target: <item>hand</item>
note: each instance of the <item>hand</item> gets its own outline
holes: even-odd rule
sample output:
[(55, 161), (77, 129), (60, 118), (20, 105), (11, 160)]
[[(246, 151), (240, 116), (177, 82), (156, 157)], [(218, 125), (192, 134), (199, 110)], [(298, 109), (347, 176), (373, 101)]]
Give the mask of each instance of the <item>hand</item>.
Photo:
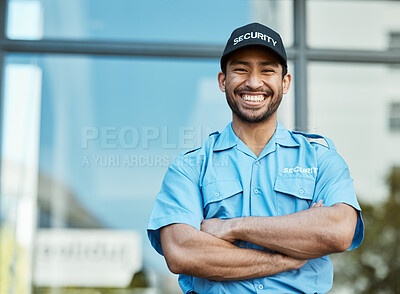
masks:
[(202, 221), (201, 226), (201, 231), (205, 232), (218, 238), (232, 243), (236, 240), (235, 239), (232, 233), (232, 224), (231, 226), (232, 219), (227, 219), (225, 220), (216, 218), (212, 218), (210, 219), (206, 219)]
[(310, 208), (315, 208), (324, 207), (323, 200), (319, 200), (317, 203), (313, 203)]

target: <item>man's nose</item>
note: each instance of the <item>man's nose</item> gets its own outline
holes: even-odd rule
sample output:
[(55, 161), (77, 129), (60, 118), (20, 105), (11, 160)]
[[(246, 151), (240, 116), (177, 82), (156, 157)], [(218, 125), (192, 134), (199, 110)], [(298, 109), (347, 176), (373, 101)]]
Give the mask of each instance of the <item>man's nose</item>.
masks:
[(253, 73), (249, 75), (246, 81), (246, 86), (247, 86), (253, 89), (257, 89), (261, 87), (263, 85), (263, 81), (261, 76), (257, 73)]

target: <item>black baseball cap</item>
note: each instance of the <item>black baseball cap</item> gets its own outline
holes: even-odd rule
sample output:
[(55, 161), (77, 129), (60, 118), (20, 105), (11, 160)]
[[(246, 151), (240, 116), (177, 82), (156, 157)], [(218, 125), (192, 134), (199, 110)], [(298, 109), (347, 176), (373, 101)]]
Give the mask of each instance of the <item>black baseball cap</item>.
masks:
[(254, 45), (258, 45), (263, 46), (267, 48), (277, 54), (280, 59), (283, 66), (287, 68), (287, 57), (285, 49), (282, 40), (280, 36), (277, 32), (266, 26), (262, 24), (258, 23), (252, 23), (238, 28), (233, 31), (227, 43), (222, 55), (220, 63), (221, 65), (221, 69), (225, 68), (230, 54), (235, 51), (246, 46)]

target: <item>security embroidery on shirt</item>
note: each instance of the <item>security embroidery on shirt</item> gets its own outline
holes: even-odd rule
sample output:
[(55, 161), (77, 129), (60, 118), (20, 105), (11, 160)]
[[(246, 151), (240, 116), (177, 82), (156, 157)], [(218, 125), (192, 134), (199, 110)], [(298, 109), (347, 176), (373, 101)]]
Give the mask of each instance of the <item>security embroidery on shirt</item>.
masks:
[(309, 168), (299, 167), (301, 166), (297, 166), (295, 167), (285, 168), (283, 169), (283, 173), (288, 173), (290, 174), (295, 173), (312, 174), (316, 174), (318, 170), (318, 168), (314, 167)]

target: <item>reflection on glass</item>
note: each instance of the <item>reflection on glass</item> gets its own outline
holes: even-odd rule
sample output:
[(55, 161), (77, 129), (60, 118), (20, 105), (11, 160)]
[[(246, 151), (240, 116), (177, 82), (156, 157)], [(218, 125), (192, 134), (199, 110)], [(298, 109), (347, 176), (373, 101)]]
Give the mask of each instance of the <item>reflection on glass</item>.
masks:
[(309, 0), (307, 3), (307, 29), (308, 43), (309, 47), (324, 48), (353, 49), (366, 50), (385, 50), (391, 48), (391, 36), (397, 36), (400, 30), (400, 3), (397, 1), (329, 1)]
[(260, 21), (280, 31), (285, 38), (286, 46), (290, 46), (292, 42), (292, 0), (273, 0), (251, 1), (242, 0), (196, 1), (176, 0), (172, 1), (154, 0), (133, 1), (129, 0), (115, 0), (111, 3), (106, 0), (72, 0), (64, 1), (42, 0), (9, 0), (7, 36), (12, 39), (60, 39), (132, 41), (145, 42), (168, 42), (191, 43), (224, 44), (232, 29), (253, 21)]
[(5, 69), (5, 82), (3, 117), (1, 166), (0, 225), (0, 293), (30, 293), (32, 273), (32, 254), (34, 233), (36, 229), (38, 160), (41, 90), (41, 84), (42, 74), (41, 69), (33, 65), (20, 65), (8, 64)]
[[(136, 258), (144, 263), (126, 287), (132, 290), (145, 286), (149, 290), (161, 287), (165, 293), (177, 289), (176, 277), (169, 273), (162, 258), (149, 247), (145, 230), (154, 199), (159, 189), (166, 169), (179, 152), (198, 147), (211, 132), (223, 129), (230, 121), (231, 115), (223, 93), (219, 90), (216, 77), (219, 70), (218, 61), (181, 61), (158, 59), (144, 59), (62, 56), (33, 57), (28, 55), (11, 55), (6, 59), (8, 66), (23, 66), (33, 64), (41, 68), (43, 77), (42, 82), (38, 188), (38, 210), (39, 226), (37, 235), (35, 272), (42, 278), (50, 257), (66, 261), (76, 260), (84, 247), (91, 253), (87, 256), (100, 259), (98, 266), (105, 265), (106, 257), (114, 256), (123, 243), (123, 237), (115, 237), (120, 232), (133, 233), (139, 237), (135, 252), (139, 252)], [(89, 233), (68, 239), (74, 231), (83, 232), (87, 230), (114, 235), (114, 237), (104, 237), (97, 247), (89, 246), (86, 238), (91, 238)], [(56, 280), (43, 279), (35, 283), (38, 293), (56, 285)], [(292, 117), (291, 107), (287, 107), (280, 115), (283, 123)], [(72, 246), (58, 246), (60, 231), (66, 243)], [(293, 96), (288, 96), (285, 103), (291, 103)], [(101, 286), (92, 284), (91, 290)], [(119, 238), (120, 243), (109, 243)]]
[(128, 288), (134, 274), (140, 271), (142, 267), (141, 239), (139, 233), (132, 231), (111, 230), (57, 229), (52, 228), (50, 229), (40, 229), (36, 237), (35, 275), (34, 279), (36, 288), (44, 288), (48, 286), (59, 288), (73, 286), (77, 287), (116, 288)]
[(30, 1), (10, 1), (8, 5), (8, 13), (7, 34), (8, 38), (13, 39), (20, 39), (35, 40), (43, 38), (43, 19), (42, 2), (38, 0), (32, 0)]
[[(41, 293), (50, 287), (61, 287), (56, 273), (64, 271), (62, 265), (71, 268), (85, 256), (96, 261), (99, 268), (119, 251), (114, 248), (124, 248), (124, 234), (133, 234), (137, 245), (125, 252), (134, 252), (141, 265), (126, 287), (155, 286), (174, 290), (177, 286), (175, 277), (168, 272), (164, 261), (148, 244), (145, 230), (154, 199), (159, 190), (166, 169), (179, 152), (198, 147), (212, 131), (223, 129), (232, 118), (223, 93), (219, 90), (216, 77), (220, 66), (217, 61), (180, 61), (156, 59), (100, 58), (61, 56), (35, 57), (17, 54), (7, 56), (7, 69), (6, 78), (15, 82), (13, 87), (7, 86), (15, 92), (6, 95), (5, 104), (3, 160), (3, 171), (9, 170), (7, 160), (20, 153), (28, 146), (35, 146), (34, 142), (24, 140), (36, 140), (39, 158), (38, 166), (30, 178), (38, 188), (29, 190), (33, 197), (30, 206), (20, 206), (26, 210), (36, 209), (36, 194), (39, 222), (36, 237), (36, 255), (34, 267), (35, 289)], [(292, 123), (293, 111), (293, 96), (292, 91), (284, 99), (279, 116), (282, 123), (288, 126)], [(7, 216), (13, 214), (11, 191), (3, 184), (2, 213), (13, 224), (19, 222)], [(23, 176), (2, 172), (2, 183), (9, 183), (20, 189)], [(36, 93), (37, 105), (16, 98), (29, 94)], [(26, 238), (28, 226), (15, 228), (16, 233)], [(27, 213), (22, 213), (22, 220), (35, 224)], [(39, 112), (35, 116), (28, 111), (38, 111), (41, 107), (39, 136)], [(89, 286), (83, 282), (74, 282), (75, 286)], [(101, 237), (90, 237), (89, 230)], [(92, 284), (91, 289), (105, 284)], [(14, 251), (19, 247), (8, 245)], [(56, 263), (58, 270), (51, 270)]]

